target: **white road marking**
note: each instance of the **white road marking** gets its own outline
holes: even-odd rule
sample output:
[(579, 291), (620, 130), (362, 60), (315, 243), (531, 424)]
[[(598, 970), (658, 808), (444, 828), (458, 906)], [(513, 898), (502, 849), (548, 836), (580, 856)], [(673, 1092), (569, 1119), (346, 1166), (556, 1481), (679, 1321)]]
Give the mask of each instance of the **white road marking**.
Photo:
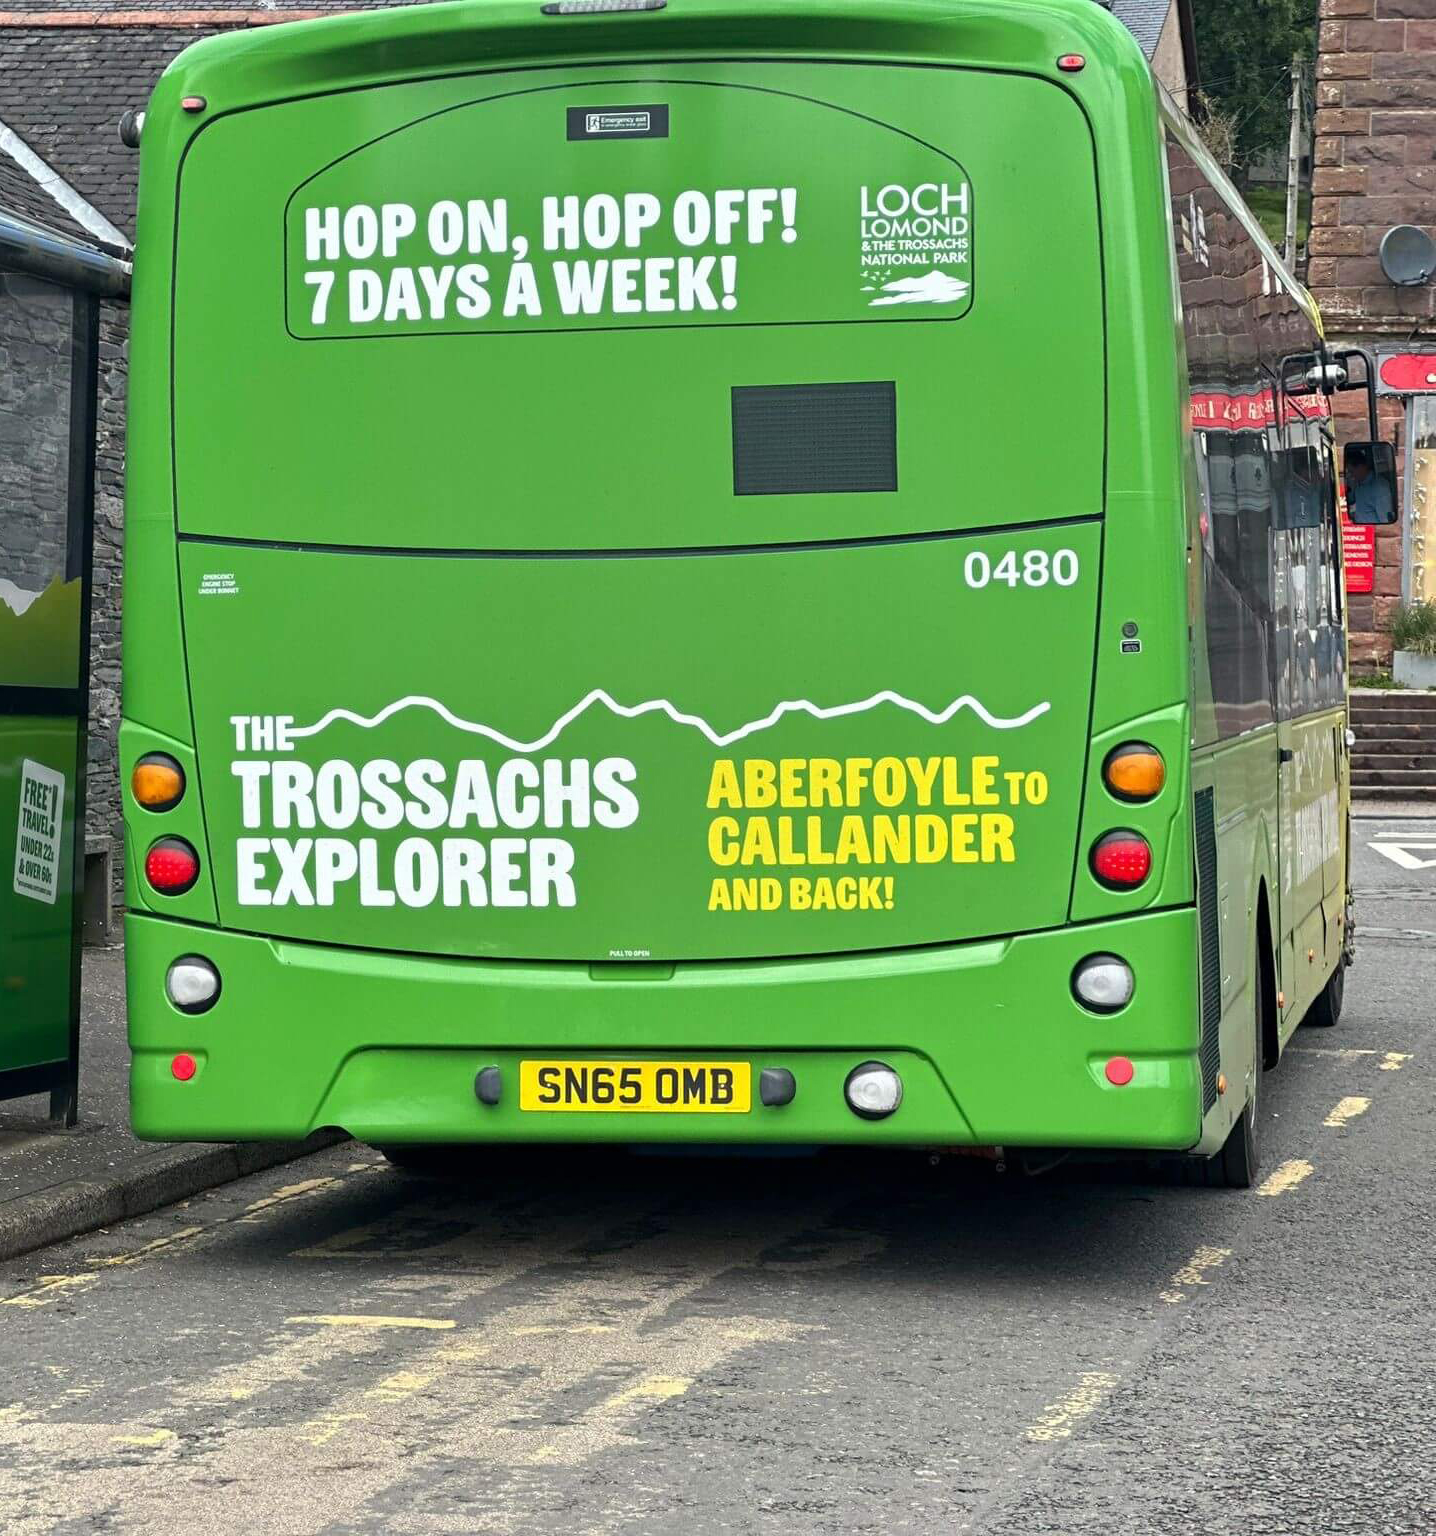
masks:
[(1305, 1054), (1314, 1054), (1326, 1057), (1352, 1061), (1379, 1054), (1375, 1048), (1367, 1048), (1303, 1046), (1287, 1046), (1287, 1051)]
[(1404, 839), (1400, 842), (1390, 841), (1372, 841), (1367, 845), (1406, 871), (1418, 871), (1429, 868), (1436, 868), (1436, 857), (1419, 857), (1409, 850), (1436, 850), (1436, 841), (1423, 840), (1419, 841)]
[(1415, 1056), (1413, 1052), (1383, 1051), (1373, 1048), (1337, 1047), (1326, 1047), (1306, 1045), (1292, 1045), (1287, 1047), (1287, 1051), (1302, 1054), (1312, 1054), (1347, 1061), (1358, 1061), (1364, 1058), (1380, 1055), (1382, 1059), (1378, 1066), (1381, 1071), (1398, 1071)]

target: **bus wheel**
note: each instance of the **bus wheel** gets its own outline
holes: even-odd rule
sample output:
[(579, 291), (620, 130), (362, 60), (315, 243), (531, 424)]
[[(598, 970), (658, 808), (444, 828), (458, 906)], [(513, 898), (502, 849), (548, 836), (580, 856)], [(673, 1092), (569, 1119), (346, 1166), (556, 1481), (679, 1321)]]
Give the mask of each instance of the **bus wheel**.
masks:
[(1253, 975), (1255, 986), (1253, 1057), (1253, 1082), (1251, 1094), (1221, 1149), (1202, 1165), (1203, 1182), (1209, 1187), (1248, 1189), (1255, 1184), (1259, 1165), (1258, 1116), (1263, 1065), (1266, 1014), (1270, 1005), (1270, 961), (1264, 958), (1261, 939), (1259, 935)]
[(1340, 1017), (1344, 996), (1344, 980), (1346, 965), (1344, 957), (1339, 963), (1303, 1019), (1303, 1024), (1319, 1027), (1330, 1027), (1336, 1025)]
[(390, 1165), (404, 1173), (427, 1178), (449, 1178), (462, 1173), (466, 1149), (461, 1146), (434, 1144), (405, 1144), (375, 1147)]
[[(1208, 1183), (1220, 1187), (1249, 1190), (1255, 1182), (1259, 1161), (1257, 1126), (1258, 1091), (1255, 1084), (1252, 1096), (1233, 1126), (1221, 1150), (1210, 1160)], [(1261, 1068), (1259, 1059), (1255, 1074), (1259, 1083)]]

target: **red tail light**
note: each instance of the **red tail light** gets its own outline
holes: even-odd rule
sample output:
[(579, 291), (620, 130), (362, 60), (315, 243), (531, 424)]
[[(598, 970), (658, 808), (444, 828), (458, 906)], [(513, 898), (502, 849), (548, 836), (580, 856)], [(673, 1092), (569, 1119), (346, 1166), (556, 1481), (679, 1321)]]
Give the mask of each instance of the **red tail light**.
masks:
[(179, 838), (164, 838), (152, 845), (145, 857), (145, 875), (151, 886), (163, 895), (178, 895), (188, 890), (196, 883), (200, 868), (198, 856), (191, 845)]
[(1126, 890), (1140, 885), (1150, 873), (1152, 860), (1151, 849), (1146, 840), (1134, 831), (1122, 830), (1108, 833), (1095, 844), (1091, 856), (1091, 868), (1098, 881), (1109, 889)]

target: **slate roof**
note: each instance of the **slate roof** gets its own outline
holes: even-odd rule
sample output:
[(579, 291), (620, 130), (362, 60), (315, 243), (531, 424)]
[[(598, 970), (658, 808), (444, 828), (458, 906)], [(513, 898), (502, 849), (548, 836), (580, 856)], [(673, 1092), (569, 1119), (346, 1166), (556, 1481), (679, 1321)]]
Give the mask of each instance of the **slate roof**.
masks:
[(76, 223), (64, 209), (9, 155), (0, 150), (0, 213), (41, 227), (50, 231), (93, 243), (93, 236)]
[(1162, 31), (1175, 0), (1112, 0), (1110, 7), (1111, 13), (1131, 31), (1149, 60), (1153, 57)]
[(159, 75), (174, 56), (199, 38), (224, 29), (144, 27), (85, 28), (17, 27), (0, 27), (0, 117), (31, 149), (132, 240), (139, 155), (120, 144), (116, 127), (124, 110), (144, 107)]
[[(116, 126), (124, 110), (143, 108), (159, 76), (175, 56), (195, 40), (229, 29), (213, 20), (220, 13), (234, 13), (241, 25), (257, 12), (342, 12), (420, 2), (416, 0), (202, 0), (75, 0), (74, 10), (102, 17), (116, 13), (115, 24), (55, 25), (56, 13), (69, 9), (68, 0), (0, 0), (6, 19), (0, 26), (0, 119), (112, 223), (133, 239), (138, 155), (119, 143)], [(153, 24), (129, 19), (142, 11), (147, 16), (164, 11), (205, 17), (207, 24)], [(36, 26), (17, 24), (10, 17), (36, 12)]]

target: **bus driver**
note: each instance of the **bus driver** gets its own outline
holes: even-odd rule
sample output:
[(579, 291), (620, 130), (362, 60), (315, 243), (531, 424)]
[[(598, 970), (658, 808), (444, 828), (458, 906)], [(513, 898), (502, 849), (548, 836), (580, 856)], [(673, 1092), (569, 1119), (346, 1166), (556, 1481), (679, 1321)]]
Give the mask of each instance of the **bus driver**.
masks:
[(1392, 495), (1390, 486), (1385, 477), (1373, 473), (1370, 448), (1364, 444), (1351, 444), (1344, 453), (1344, 475), (1348, 504), (1348, 514), (1353, 522), (1364, 524), (1386, 524), (1392, 521)]

